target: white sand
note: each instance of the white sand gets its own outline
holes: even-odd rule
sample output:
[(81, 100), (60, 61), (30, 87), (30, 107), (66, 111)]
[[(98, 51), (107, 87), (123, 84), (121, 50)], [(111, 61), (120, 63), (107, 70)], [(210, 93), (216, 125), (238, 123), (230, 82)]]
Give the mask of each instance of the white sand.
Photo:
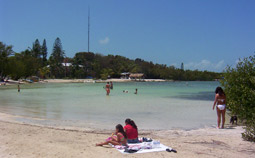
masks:
[[(111, 78), (113, 79), (101, 80), (85, 79), (47, 79), (42, 82), (55, 83), (85, 83), (87, 82), (98, 83), (115, 82), (129, 82), (138, 81), (140, 80), (123, 79)], [(151, 82), (164, 82), (167, 80), (159, 79), (144, 79), (139, 81)]]
[(177, 150), (178, 153), (160, 152), (141, 154), (122, 154), (118, 151), (110, 146), (100, 147), (96, 147), (95, 144), (104, 140), (110, 135), (110, 131), (107, 133), (99, 131), (90, 132), (81, 130), (68, 130), (30, 125), (20, 123), (8, 120), (9, 115), (1, 114), (0, 117), (0, 158), (41, 158), (45, 157), (50, 158), (65, 158), (63, 157), (72, 158), (70, 157), (79, 158), (84, 157), (88, 158), (93, 157), (93, 158), (104, 157), (108, 158), (121, 157), (147, 157), (151, 158), (158, 157), (192, 158), (203, 157), (208, 157), (212, 158), (216, 157), (231, 158), (252, 158), (255, 154), (255, 143), (243, 141), (240, 134), (244, 131), (242, 127), (232, 127), (230, 126), (225, 129), (207, 128), (188, 131), (179, 130), (159, 131), (140, 131), (140, 137), (149, 137), (158, 140), (162, 143)]

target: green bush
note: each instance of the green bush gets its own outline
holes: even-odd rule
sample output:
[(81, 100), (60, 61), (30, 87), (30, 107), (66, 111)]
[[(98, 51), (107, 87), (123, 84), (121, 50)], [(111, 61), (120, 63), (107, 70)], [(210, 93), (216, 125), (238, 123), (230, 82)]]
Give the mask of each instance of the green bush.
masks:
[(243, 139), (250, 141), (251, 141), (255, 142), (255, 127), (254, 123), (255, 119), (253, 122), (248, 122), (250, 123), (246, 122), (246, 127), (244, 128), (245, 130), (244, 134), (243, 132), (242, 135)]
[(223, 75), (223, 80), (222, 78), (221, 83), (224, 88), (227, 98), (227, 108), (231, 111), (232, 115), (237, 115), (240, 120), (244, 121), (245, 125), (246, 125), (245, 130), (245, 131), (242, 135), (245, 140), (254, 141), (255, 141), (255, 86), (255, 56), (250, 56), (249, 58), (245, 58), (242, 60), (240, 59), (236, 67), (236, 68), (227, 67), (226, 70)]

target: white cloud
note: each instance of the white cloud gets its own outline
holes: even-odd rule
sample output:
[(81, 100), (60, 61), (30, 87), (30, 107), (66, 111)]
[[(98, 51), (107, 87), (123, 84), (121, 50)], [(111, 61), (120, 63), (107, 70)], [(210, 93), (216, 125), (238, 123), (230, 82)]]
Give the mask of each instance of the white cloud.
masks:
[(106, 38), (99, 40), (100, 45), (101, 44), (105, 44), (109, 43), (110, 39), (108, 37), (104, 37)]
[(224, 67), (224, 60), (219, 61), (218, 63), (216, 63), (215, 67), (216, 69), (220, 69)]
[(194, 69), (202, 70), (215, 71), (219, 72), (223, 71), (225, 67), (225, 63), (224, 60), (222, 60), (216, 63), (212, 63), (211, 61), (205, 59), (199, 62), (192, 62), (185, 64), (184, 62), (184, 68), (187, 69), (196, 70)]

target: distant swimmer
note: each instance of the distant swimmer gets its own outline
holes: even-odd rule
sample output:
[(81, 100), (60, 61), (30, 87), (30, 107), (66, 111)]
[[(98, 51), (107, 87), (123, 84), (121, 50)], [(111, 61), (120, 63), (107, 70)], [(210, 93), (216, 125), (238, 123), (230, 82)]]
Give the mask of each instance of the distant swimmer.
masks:
[(110, 89), (113, 89), (113, 84), (111, 80), (110, 85)]
[(20, 92), (20, 85), (18, 83), (18, 92)]
[(108, 81), (105, 87), (106, 93), (106, 95), (108, 95), (110, 94), (110, 85)]
[(134, 95), (135, 94), (139, 93), (138, 92), (138, 89), (136, 87)]
[(123, 90), (123, 93), (128, 93), (128, 90)]

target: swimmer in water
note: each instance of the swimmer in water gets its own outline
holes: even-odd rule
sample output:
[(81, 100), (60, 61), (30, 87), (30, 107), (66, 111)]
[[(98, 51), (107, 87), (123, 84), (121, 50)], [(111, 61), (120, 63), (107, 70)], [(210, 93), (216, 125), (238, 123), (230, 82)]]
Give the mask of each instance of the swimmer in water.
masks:
[(110, 94), (110, 85), (108, 81), (105, 87), (106, 93), (106, 95), (108, 95)]
[(20, 92), (20, 84), (18, 84), (18, 92)]
[(138, 92), (138, 89), (136, 87), (134, 95), (135, 94), (139, 93)]
[(110, 89), (113, 89), (113, 84), (111, 80), (110, 85)]

